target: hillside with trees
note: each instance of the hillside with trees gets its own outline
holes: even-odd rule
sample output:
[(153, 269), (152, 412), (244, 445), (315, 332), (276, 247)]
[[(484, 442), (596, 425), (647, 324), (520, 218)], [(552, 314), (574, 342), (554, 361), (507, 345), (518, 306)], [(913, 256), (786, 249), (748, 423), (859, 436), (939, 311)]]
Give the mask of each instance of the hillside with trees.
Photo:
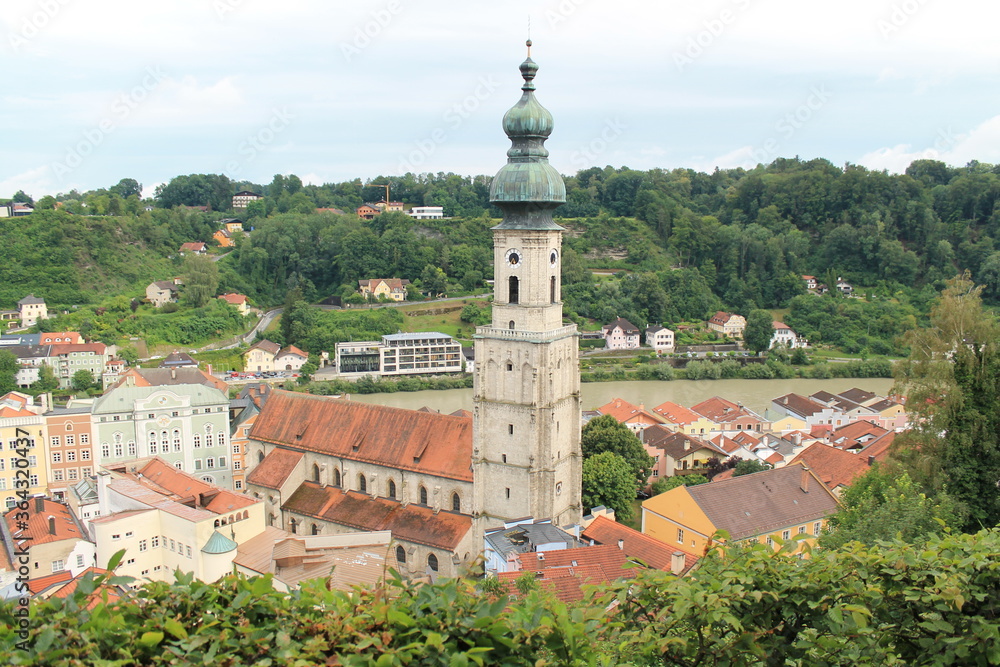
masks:
[[(948, 278), (968, 269), (987, 303), (1000, 303), (1000, 208), (1000, 167), (974, 162), (956, 168), (931, 160), (918, 160), (901, 175), (798, 158), (780, 159), (753, 169), (717, 170), (710, 174), (687, 169), (637, 171), (623, 167), (590, 168), (566, 177), (567, 201), (555, 214), (564, 227), (563, 296), (569, 318), (602, 323), (621, 315), (636, 324), (698, 322), (720, 309), (747, 314), (756, 309), (784, 310), (786, 323), (807, 339), (855, 353), (905, 355), (903, 334), (926, 320), (930, 301)], [(105, 190), (42, 197), (35, 215), (3, 226), (4, 278), (0, 300), (8, 306), (29, 291), (41, 292), (58, 307), (95, 303), (120, 294), (135, 298), (144, 281), (171, 277), (178, 267), (176, 250), (183, 241), (211, 241), (220, 219), (237, 214), (251, 231), (219, 265), (219, 290), (245, 293), (260, 306), (279, 305), (294, 287), (309, 301), (354, 293), (359, 278), (378, 276), (407, 278), (426, 292), (481, 289), (492, 274), (492, 232), (500, 212), (488, 203), (489, 177), (438, 173), (310, 185), (294, 175), (276, 175), (270, 183), (234, 182), (222, 175), (182, 175), (159, 187), (148, 211), (135, 193), (142, 187), (129, 178)], [(356, 205), (384, 198), (387, 183), (393, 199), (412, 205), (443, 205), (447, 220), (416, 220), (396, 212), (365, 221), (352, 214)], [(803, 273), (832, 285), (839, 277), (853, 283), (860, 298), (805, 295)], [(245, 188), (265, 195), (239, 214), (229, 210), (231, 194)], [(594, 268), (617, 274), (615, 279), (594, 280)]]

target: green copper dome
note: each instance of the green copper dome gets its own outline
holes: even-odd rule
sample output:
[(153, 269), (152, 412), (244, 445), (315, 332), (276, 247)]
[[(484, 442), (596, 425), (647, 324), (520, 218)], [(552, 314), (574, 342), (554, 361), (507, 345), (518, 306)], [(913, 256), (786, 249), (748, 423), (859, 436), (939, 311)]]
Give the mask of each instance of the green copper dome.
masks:
[(201, 550), (205, 554), (222, 554), (230, 552), (238, 548), (238, 544), (234, 541), (226, 537), (216, 530), (213, 533), (206, 544)]
[(530, 40), (528, 40), (529, 56), (519, 67), (524, 81), (522, 97), (503, 117), (503, 127), (512, 144), (507, 152), (508, 162), (494, 177), (490, 191), (490, 201), (505, 211), (504, 219), (498, 228), (543, 229), (562, 229), (552, 221), (552, 211), (566, 201), (565, 185), (561, 176), (548, 162), (548, 151), (543, 144), (553, 130), (553, 116), (535, 99), (533, 82), (538, 66), (530, 57)]

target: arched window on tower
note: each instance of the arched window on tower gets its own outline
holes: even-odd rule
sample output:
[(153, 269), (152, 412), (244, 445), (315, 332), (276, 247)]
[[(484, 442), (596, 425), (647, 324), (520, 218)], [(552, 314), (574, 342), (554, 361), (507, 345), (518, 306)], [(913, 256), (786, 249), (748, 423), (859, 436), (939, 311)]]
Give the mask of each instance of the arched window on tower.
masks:
[(391, 499), (396, 499), (396, 486), (394, 480), (390, 479), (387, 484), (387, 497)]
[(406, 564), (406, 552), (404, 548), (400, 545), (401, 546), (397, 546), (395, 553), (397, 562), (401, 564)]
[(428, 496), (427, 491), (425, 487), (421, 485), (419, 488), (419, 504), (426, 505), (428, 504)]
[(358, 481), (358, 488), (361, 493), (367, 493), (367, 484), (365, 476), (363, 474), (359, 474)]
[(515, 328), (515, 322), (514, 320), (510, 320), (509, 323), (509, 328), (510, 330), (514, 330)]
[(334, 486), (340, 487), (342, 482), (341, 479), (341, 474), (339, 468), (334, 468)]
[(519, 304), (519, 279), (515, 276), (509, 276), (509, 283), (508, 302), (511, 304)]
[(461, 500), (459, 494), (456, 492), (452, 494), (452, 510), (456, 512), (461, 512)]
[(313, 481), (320, 484), (320, 469), (318, 464), (313, 464)]
[(556, 277), (552, 276), (550, 279), (550, 302), (554, 304), (557, 302), (556, 295)]

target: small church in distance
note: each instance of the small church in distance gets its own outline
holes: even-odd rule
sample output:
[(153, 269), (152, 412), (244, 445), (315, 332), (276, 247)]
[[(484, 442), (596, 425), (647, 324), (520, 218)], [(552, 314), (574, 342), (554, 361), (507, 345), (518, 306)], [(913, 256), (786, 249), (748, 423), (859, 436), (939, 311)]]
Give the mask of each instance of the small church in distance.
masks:
[(555, 526), (570, 526), (582, 520), (581, 481), (582, 476), (580, 383), (576, 326), (563, 324), (560, 280), (562, 228), (553, 221), (552, 212), (566, 200), (562, 176), (549, 164), (544, 143), (553, 129), (553, 116), (535, 99), (533, 82), (538, 68), (532, 58), (528, 57), (519, 67), (524, 80), (521, 99), (503, 116), (503, 128), (511, 142), (507, 162), (493, 179), (489, 199), (505, 213), (494, 233), (495, 289), (491, 324), (476, 328), (475, 341), (474, 409), (472, 418), (393, 408), (305, 394), (278, 391), (268, 400), (248, 437), (246, 492), (265, 501), (267, 524), (298, 534), (323, 535), (382, 530), (392, 530), (395, 569), (405, 575), (455, 575), (482, 555), (485, 531), (517, 518), (551, 519)]

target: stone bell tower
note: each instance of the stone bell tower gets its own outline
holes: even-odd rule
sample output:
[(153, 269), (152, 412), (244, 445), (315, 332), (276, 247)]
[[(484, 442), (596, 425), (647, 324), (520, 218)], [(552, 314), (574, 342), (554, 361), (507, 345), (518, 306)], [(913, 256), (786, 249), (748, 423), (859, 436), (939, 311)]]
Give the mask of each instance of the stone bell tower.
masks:
[(489, 199), (504, 212), (502, 223), (493, 228), (495, 277), (492, 323), (476, 329), (475, 349), (473, 461), (476, 534), (501, 525), (504, 520), (529, 516), (538, 519), (550, 518), (556, 526), (580, 521), (582, 460), (580, 441), (581, 418), (577, 328), (563, 323), (560, 280), (562, 228), (553, 221), (552, 212), (566, 200), (563, 178), (548, 162), (544, 143), (553, 129), (553, 116), (535, 99), (533, 83), (538, 67), (530, 57), (530, 39), (527, 59), (519, 66), (524, 81), (521, 98), (503, 117), (503, 129), (511, 141), (507, 162), (493, 179)]

